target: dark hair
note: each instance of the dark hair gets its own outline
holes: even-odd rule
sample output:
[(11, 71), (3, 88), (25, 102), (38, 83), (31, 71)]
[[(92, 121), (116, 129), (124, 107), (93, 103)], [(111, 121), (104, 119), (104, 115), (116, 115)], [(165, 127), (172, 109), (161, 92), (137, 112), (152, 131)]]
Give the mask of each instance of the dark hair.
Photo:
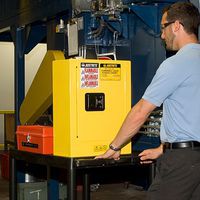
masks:
[(170, 23), (172, 21), (179, 20), (183, 25), (185, 30), (188, 34), (192, 34), (193, 32), (197, 37), (198, 35), (198, 28), (200, 24), (200, 14), (198, 8), (193, 5), (192, 3), (186, 2), (176, 2), (178, 3), (171, 4), (171, 5), (166, 7), (163, 9), (163, 13), (167, 12), (167, 19)]

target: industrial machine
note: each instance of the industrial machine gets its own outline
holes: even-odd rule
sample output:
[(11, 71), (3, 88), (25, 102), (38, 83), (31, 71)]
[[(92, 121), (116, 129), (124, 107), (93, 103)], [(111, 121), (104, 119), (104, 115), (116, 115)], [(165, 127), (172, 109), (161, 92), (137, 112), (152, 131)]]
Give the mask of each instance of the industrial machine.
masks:
[[(21, 124), (36, 124), (38, 118), (53, 104), (53, 114), (54, 150), (54, 154), (67, 157), (83, 157), (94, 156), (104, 152), (108, 147), (110, 143), (119, 129), (126, 115), (130, 109), (141, 97), (144, 91), (151, 80), (157, 68), (166, 55), (159, 36), (160, 32), (160, 25), (161, 11), (164, 6), (172, 1), (168, 2), (158, 1), (147, 1), (143, 2), (133, 1), (111, 0), (102, 0), (80, 1), (76, 0), (72, 2), (71, 17), (67, 19), (64, 15), (57, 18), (55, 22), (54, 37), (56, 48), (62, 51), (48, 51), (28, 92), (20, 108), (20, 120)], [(139, 135), (150, 140), (150, 147), (155, 146), (159, 144), (159, 128), (153, 129), (151, 123), (150, 128), (158, 131), (149, 133), (149, 128), (144, 128)], [(137, 137), (133, 144), (137, 146), (132, 149), (141, 150), (147, 147)], [(131, 153), (131, 149), (130, 144), (122, 150), (123, 154)], [(44, 87), (39, 87), (41, 81)]]
[[(165, 51), (160, 38), (160, 21), (163, 7), (178, 0), (146, 0), (142, 1), (134, 0), (75, 0), (68, 1), (62, 0), (52, 1), (44, 0), (24, 3), (23, 8), (19, 13), (20, 8), (13, 6), (10, 10), (5, 2), (5, 8), (0, 23), (0, 28), (4, 28), (9, 24), (12, 36), (16, 36), (15, 40), (16, 52), (16, 71), (16, 85), (22, 85), (22, 81), (17, 79), (22, 79), (24, 71), (20, 72), (22, 68), (17, 66), (23, 65), (23, 54), (28, 53), (35, 44), (46, 37), (47, 47), (48, 51), (45, 60), (41, 66), (26, 97), (24, 99), (23, 87), (16, 88), (16, 116), (20, 115), (20, 121), (16, 120), (16, 124), (27, 124), (32, 125), (38, 123), (38, 119), (48, 110), (54, 116), (53, 125), (58, 123), (58, 116), (55, 112), (56, 106), (53, 112), (51, 108), (53, 100), (52, 85), (52, 61), (61, 62), (65, 59), (68, 64), (63, 64), (60, 66), (67, 66), (71, 69), (71, 60), (88, 59), (93, 59), (92, 63), (96, 63), (100, 66), (103, 61), (98, 59), (107, 59), (107, 63), (114, 63), (117, 65), (125, 66), (120, 62), (124, 60), (129, 60), (131, 64), (131, 81), (130, 94), (131, 106), (135, 105), (142, 96), (146, 88), (152, 79), (159, 65), (169, 54)], [(159, 132), (159, 126), (154, 118), (149, 118), (145, 125), (140, 131), (140, 135), (150, 139), (151, 143), (158, 144)], [(104, 88), (84, 88), (80, 86), (80, 91), (87, 91), (86, 93), (96, 93), (100, 95), (106, 90), (112, 86), (112, 82), (117, 84), (117, 81), (111, 81), (99, 79), (98, 84), (105, 82)], [(106, 106), (104, 111), (96, 111), (84, 110), (87, 118), (91, 114), (103, 115), (108, 107), (114, 102), (121, 102), (121, 96), (108, 101), (106, 96), (111, 94), (105, 94), (105, 104)], [(86, 100), (92, 101), (100, 96), (91, 96), (90, 95), (79, 101), (76, 109), (84, 105)], [(69, 92), (79, 99), (78, 86)], [(76, 153), (62, 151), (58, 155), (76, 156)], [(69, 116), (68, 111), (61, 111), (60, 114)], [(199, 1), (193, 0), (191, 2), (199, 7)], [(116, 128), (121, 126), (122, 118), (117, 123)], [(70, 75), (65, 74), (66, 80), (70, 80)], [(99, 78), (103, 69), (99, 66)], [(11, 18), (6, 10), (8, 10), (13, 13)], [(29, 15), (27, 10), (36, 10)], [(91, 81), (90, 86), (97, 84), (95, 81)], [(70, 94), (61, 91), (60, 95), (66, 95)], [(23, 43), (19, 43), (23, 37), (26, 41)], [(55, 88), (60, 88), (65, 87), (58, 84)], [(54, 50), (58, 50), (58, 55), (53, 54)], [(60, 143), (61, 139), (56, 138), (56, 142)], [(41, 96), (38, 99), (36, 96), (39, 92)], [(42, 88), (40, 82), (46, 83)], [(65, 104), (71, 107), (71, 102)], [(148, 146), (143, 146), (140, 150), (144, 148), (148, 148)], [(107, 115), (115, 115), (116, 113), (111, 113)], [(49, 56), (49, 50), (53, 50), (50, 54)], [(106, 125), (107, 120), (103, 119)], [(113, 78), (110, 74), (108, 78)], [(79, 92), (83, 96), (86, 94)], [(158, 118), (162, 118), (159, 113)], [(18, 15), (21, 17), (12, 17)], [(125, 83), (118, 81), (123, 85)], [(79, 126), (79, 120), (76, 125)], [(102, 140), (97, 137), (96, 140)], [(34, 40), (30, 39), (34, 36)], [(118, 112), (122, 112), (119, 108)], [(74, 144), (71, 140), (70, 144)], [(67, 91), (67, 88), (62, 89)], [(76, 131), (72, 134), (77, 134)]]

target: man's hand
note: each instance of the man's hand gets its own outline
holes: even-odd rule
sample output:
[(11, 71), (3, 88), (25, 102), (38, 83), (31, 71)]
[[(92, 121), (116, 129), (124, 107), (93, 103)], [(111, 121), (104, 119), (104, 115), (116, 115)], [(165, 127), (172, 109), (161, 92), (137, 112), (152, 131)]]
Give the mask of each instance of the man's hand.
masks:
[(150, 149), (145, 150), (139, 154), (139, 155), (141, 162), (139, 163), (143, 164), (146, 164), (151, 163), (160, 156), (162, 155), (163, 151), (163, 145), (161, 144), (160, 146), (156, 148)]
[(120, 151), (115, 151), (111, 149), (109, 149), (103, 154), (95, 157), (95, 159), (112, 159), (113, 158), (115, 160), (119, 160), (120, 158)]

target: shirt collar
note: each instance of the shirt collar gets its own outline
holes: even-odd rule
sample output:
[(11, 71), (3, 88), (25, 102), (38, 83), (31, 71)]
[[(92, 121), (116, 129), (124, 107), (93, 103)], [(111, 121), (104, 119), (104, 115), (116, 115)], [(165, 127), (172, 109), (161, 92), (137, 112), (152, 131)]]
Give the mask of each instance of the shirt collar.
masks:
[(178, 54), (182, 53), (190, 49), (194, 48), (198, 48), (200, 51), (200, 44), (198, 43), (192, 43), (188, 44), (182, 47), (177, 53)]

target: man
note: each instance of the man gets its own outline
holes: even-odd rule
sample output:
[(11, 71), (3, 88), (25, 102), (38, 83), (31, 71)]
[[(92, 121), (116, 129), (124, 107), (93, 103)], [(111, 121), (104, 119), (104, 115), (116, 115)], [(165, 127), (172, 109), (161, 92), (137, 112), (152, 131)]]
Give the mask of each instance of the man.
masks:
[(167, 49), (179, 51), (175, 55), (165, 60), (158, 69), (151, 83), (146, 90), (141, 100), (129, 112), (118, 133), (110, 145), (110, 148), (102, 155), (96, 157), (96, 159), (101, 158), (110, 158), (119, 159), (120, 155), (120, 150), (138, 131), (149, 115), (155, 108), (163, 103), (163, 119), (162, 119), (160, 136), (162, 144), (158, 148), (145, 150), (139, 154), (142, 163), (147, 163), (158, 158), (157, 163), (157, 172), (154, 180), (147, 193), (147, 199), (158, 200), (189, 200), (200, 199), (200, 107), (200, 45), (197, 38), (198, 31), (198, 27), (200, 23), (200, 15), (198, 10), (193, 4), (184, 2), (178, 2), (168, 7), (164, 10), (161, 22), (161, 29), (162, 33), (161, 38), (165, 41)]

